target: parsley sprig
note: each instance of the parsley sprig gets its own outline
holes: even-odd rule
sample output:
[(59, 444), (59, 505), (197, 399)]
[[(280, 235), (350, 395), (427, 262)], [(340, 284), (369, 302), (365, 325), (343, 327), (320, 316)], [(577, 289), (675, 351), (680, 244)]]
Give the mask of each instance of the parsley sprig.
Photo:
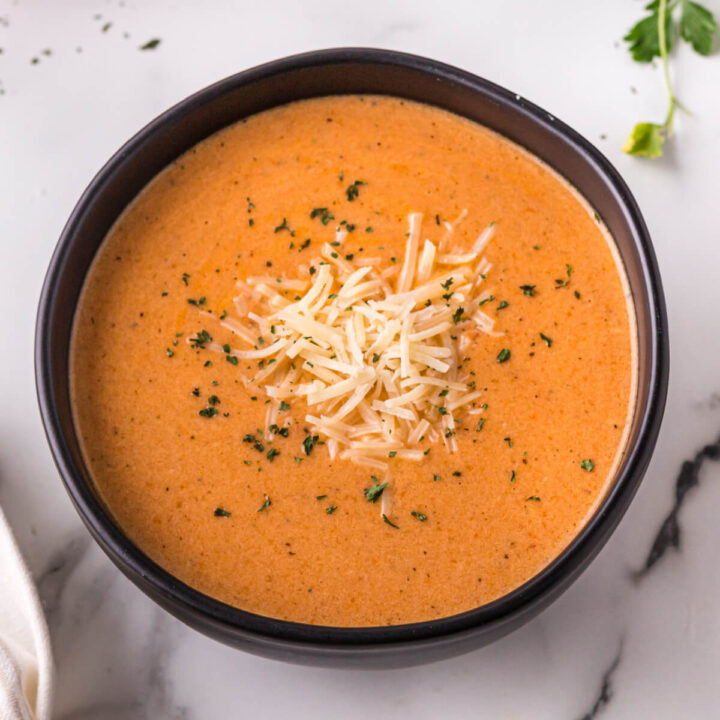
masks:
[[(711, 54), (713, 38), (717, 30), (717, 24), (711, 12), (701, 4), (687, 0), (653, 0), (644, 8), (651, 13), (635, 24), (624, 38), (629, 44), (629, 50), (636, 62), (649, 63), (656, 57), (661, 58), (669, 100), (668, 112), (662, 124), (643, 122), (636, 124), (622, 148), (624, 152), (636, 156), (653, 158), (661, 156), (664, 142), (672, 135), (674, 114), (677, 108), (685, 109), (675, 96), (670, 77), (668, 58), (678, 36), (690, 44), (697, 53), (704, 56)], [(680, 9), (679, 20), (676, 20), (676, 11)]]

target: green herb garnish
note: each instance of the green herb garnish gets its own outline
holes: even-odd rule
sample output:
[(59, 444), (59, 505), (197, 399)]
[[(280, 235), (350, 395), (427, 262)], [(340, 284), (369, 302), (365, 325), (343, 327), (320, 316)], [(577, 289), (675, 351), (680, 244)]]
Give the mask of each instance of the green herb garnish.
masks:
[(565, 280), (561, 279), (555, 279), (555, 289), (558, 289), (566, 287), (569, 285), (572, 272), (572, 266), (566, 263), (566, 276)]
[(525, 296), (532, 297), (535, 295), (535, 291), (536, 287), (535, 285), (526, 284), (519, 286)]
[(399, 530), (399, 526), (390, 521), (386, 514), (383, 513), (382, 516), (384, 522), (392, 527)]
[(347, 187), (345, 191), (347, 196), (348, 201), (354, 201), (354, 199), (358, 197), (359, 193), (359, 187), (367, 184), (367, 183), (359, 180), (355, 180), (352, 184)]
[(325, 508), (325, 512), (328, 514), (332, 514), (338, 507), (337, 505), (333, 505)]
[(219, 411), (215, 408), (209, 406), (199, 411), (199, 415), (207, 418), (211, 418), (218, 414)]
[(261, 512), (265, 510), (270, 507), (272, 503), (270, 498), (266, 493), (265, 496), (265, 500), (261, 507), (259, 508), (257, 512)]
[(287, 218), (283, 217), (282, 223), (274, 228), (274, 234), (284, 230), (289, 232), (291, 237), (294, 237), (295, 233), (290, 227), (287, 222)]
[(203, 329), (194, 336), (190, 338), (190, 343), (192, 347), (199, 348), (204, 348), (206, 344), (212, 342), (212, 337), (207, 331)]
[[(668, 57), (678, 36), (690, 44), (697, 53), (704, 56), (711, 54), (713, 37), (717, 31), (717, 24), (711, 12), (701, 4), (687, 0), (654, 0), (645, 7), (651, 13), (634, 25), (624, 38), (629, 44), (629, 51), (637, 62), (648, 63), (658, 56), (661, 60), (669, 101), (668, 111), (662, 124), (643, 122), (636, 125), (622, 147), (623, 151), (631, 155), (651, 158), (661, 156), (664, 142), (672, 135), (675, 108), (685, 109), (675, 96), (670, 78)], [(675, 20), (675, 10), (680, 7), (680, 21)]]
[(143, 51), (152, 50), (157, 48), (161, 42), (161, 39), (157, 38), (153, 38), (139, 47), (139, 49)]
[(410, 514), (421, 522), (425, 522), (427, 520), (427, 516), (424, 514), (417, 511), (411, 511), (411, 513)]
[(315, 445), (319, 439), (319, 435), (307, 435), (303, 441), (304, 452), (306, 456), (310, 455)]
[(310, 214), (310, 218), (313, 219), (319, 217), (322, 224), (327, 225), (330, 221), (334, 219), (334, 216), (327, 207), (319, 207), (313, 209)]
[(509, 359), (511, 355), (511, 351), (507, 348), (503, 348), (497, 355), (497, 361), (500, 363), (504, 363)]
[(214, 516), (217, 517), (230, 517), (231, 513), (228, 511), (220, 507), (216, 507), (214, 511)]
[(371, 476), (374, 484), (369, 487), (364, 489), (363, 493), (368, 501), (375, 503), (380, 497), (388, 484), (387, 482), (383, 483), (379, 483), (378, 478)]
[(581, 460), (580, 467), (588, 472), (591, 472), (594, 468), (595, 467), (594, 462), (590, 459)]
[(548, 337), (544, 333), (540, 332), (539, 335), (541, 339), (545, 342), (548, 348), (550, 348), (551, 347), (553, 342), (552, 338)]

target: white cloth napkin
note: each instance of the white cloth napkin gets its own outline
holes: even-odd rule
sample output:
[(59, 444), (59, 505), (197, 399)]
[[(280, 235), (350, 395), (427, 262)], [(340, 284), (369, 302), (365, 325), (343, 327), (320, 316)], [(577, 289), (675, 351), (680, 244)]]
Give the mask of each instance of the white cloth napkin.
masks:
[(34, 584), (21, 556), (3, 513), (0, 508), (0, 720), (50, 720), (51, 693), (53, 668), (48, 630)]

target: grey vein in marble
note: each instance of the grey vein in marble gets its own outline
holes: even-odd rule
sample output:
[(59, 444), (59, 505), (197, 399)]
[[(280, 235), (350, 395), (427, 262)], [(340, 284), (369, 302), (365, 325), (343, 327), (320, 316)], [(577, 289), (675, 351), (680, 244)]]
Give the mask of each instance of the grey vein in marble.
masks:
[(54, 553), (50, 558), (45, 569), (36, 577), (36, 583), (41, 601), (50, 625), (59, 609), (65, 587), (74, 570), (80, 563), (88, 548), (91, 538), (84, 532), (67, 541), (62, 548)]
[(613, 696), (613, 691), (612, 682), (614, 674), (618, 667), (621, 661), (623, 649), (623, 641), (621, 640), (618, 652), (612, 662), (603, 675), (599, 693), (590, 710), (586, 714), (582, 716), (581, 720), (594, 720), (599, 714), (609, 703)]
[(680, 509), (685, 501), (688, 492), (693, 488), (699, 485), (699, 473), (706, 459), (720, 461), (720, 437), (713, 443), (705, 446), (697, 452), (692, 460), (687, 460), (683, 463), (675, 484), (675, 500), (673, 506), (658, 531), (642, 568), (634, 572), (634, 579), (641, 580), (650, 570), (665, 554), (669, 548), (679, 549), (681, 540), (681, 530), (678, 518)]

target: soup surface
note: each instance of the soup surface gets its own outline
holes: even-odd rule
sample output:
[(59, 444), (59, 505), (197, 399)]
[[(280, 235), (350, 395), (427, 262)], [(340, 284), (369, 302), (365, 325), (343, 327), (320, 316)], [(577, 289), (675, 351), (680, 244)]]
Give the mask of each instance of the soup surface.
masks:
[[(634, 327), (625, 283), (612, 243), (598, 218), (568, 183), (522, 149), (489, 130), (441, 110), (389, 97), (343, 96), (292, 103), (243, 120), (206, 139), (159, 174), (125, 211), (104, 241), (87, 278), (76, 317), (71, 353), (73, 406), (87, 464), (106, 506), (130, 538), (158, 564), (199, 591), (246, 610), (292, 621), (341, 626), (373, 626), (422, 621), (462, 612), (492, 601), (524, 583), (555, 558), (577, 534), (607, 489), (623, 450), (634, 393)], [(375, 412), (396, 429), (385, 452), (370, 451), (370, 465), (357, 464), (306, 415), (320, 416), (302, 398), (269, 398), (272, 355), (244, 357), (286, 339), (279, 321), (250, 344), (231, 329), (248, 309), (237, 288), (260, 307), (281, 307), (304, 296), (316, 273), (343, 260), (396, 288), (411, 234), (448, 255), (481, 246), (482, 260), (438, 266), (446, 281), (432, 302), (446, 305), (454, 316), (440, 336), (460, 349), (448, 372), (412, 365), (409, 382), (421, 372), (441, 381), (407, 412), (429, 418), (407, 442), (411, 420)], [(446, 377), (469, 388), (466, 403), (453, 411), (442, 386)], [(458, 285), (467, 268), (477, 269), (472, 292)], [(380, 359), (398, 381), (402, 359)], [(328, 360), (337, 357), (318, 342), (313, 347)], [(395, 394), (378, 383), (377, 398)], [(372, 375), (375, 351), (364, 358)], [(479, 308), (480, 327), (467, 318)], [(263, 369), (265, 381), (246, 382)]]

